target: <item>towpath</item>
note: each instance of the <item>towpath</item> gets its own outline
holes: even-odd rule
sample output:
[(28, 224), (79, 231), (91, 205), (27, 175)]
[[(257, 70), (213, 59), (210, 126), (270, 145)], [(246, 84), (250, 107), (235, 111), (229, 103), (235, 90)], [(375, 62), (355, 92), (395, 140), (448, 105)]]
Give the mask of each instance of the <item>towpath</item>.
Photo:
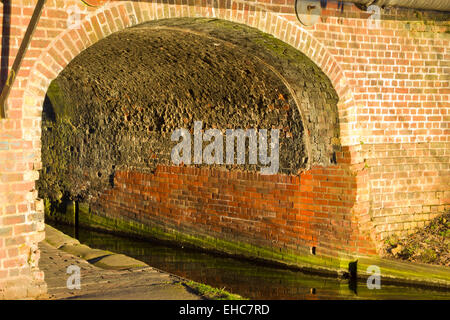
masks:
[[(197, 300), (202, 298), (189, 290), (183, 283), (183, 279), (148, 266), (141, 262), (122, 255), (118, 255), (90, 248), (79, 244), (78, 241), (46, 227), (47, 239), (40, 243), (41, 257), (39, 265), (40, 269), (45, 272), (45, 278), (48, 288), (48, 294), (47, 299), (110, 299), (127, 300), (131, 299), (148, 300)], [(80, 289), (69, 289), (67, 285), (68, 278), (75, 274), (70, 268), (71, 273), (67, 273), (70, 266), (77, 266), (73, 269), (80, 271)], [(90, 263), (79, 256), (87, 257)], [(69, 280), (70, 284), (76, 283)]]

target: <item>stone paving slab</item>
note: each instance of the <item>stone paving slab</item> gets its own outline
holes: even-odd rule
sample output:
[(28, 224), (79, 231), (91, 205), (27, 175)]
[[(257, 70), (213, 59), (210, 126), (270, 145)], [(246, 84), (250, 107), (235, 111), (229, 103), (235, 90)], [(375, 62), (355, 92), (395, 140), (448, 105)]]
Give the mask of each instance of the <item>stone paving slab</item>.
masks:
[[(58, 249), (44, 240), (39, 246), (41, 251), (40, 269), (45, 272), (45, 277), (48, 287), (48, 299), (65, 299), (128, 300), (132, 299), (147, 300), (197, 300), (202, 298), (192, 293), (182, 284), (183, 280), (173, 275), (148, 267), (123, 270), (108, 270), (102, 269), (82, 259), (71, 254)], [(71, 290), (67, 288), (67, 279), (71, 276), (67, 272), (67, 268), (72, 265), (80, 267), (81, 289), (73, 289)]]

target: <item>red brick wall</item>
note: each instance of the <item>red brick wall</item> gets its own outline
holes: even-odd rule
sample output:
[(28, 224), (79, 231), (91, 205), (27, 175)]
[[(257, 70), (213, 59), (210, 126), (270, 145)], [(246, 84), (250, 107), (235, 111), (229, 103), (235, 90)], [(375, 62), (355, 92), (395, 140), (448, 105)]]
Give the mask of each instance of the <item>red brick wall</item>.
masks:
[[(448, 23), (435, 22), (432, 16), (428, 23), (419, 22), (414, 11), (392, 9), (384, 12), (379, 30), (368, 28), (367, 14), (350, 5), (346, 5), (343, 15), (330, 5), (323, 20), (312, 27), (304, 27), (297, 22), (293, 8), (293, 0), (261, 0), (251, 5), (247, 2), (218, 0), (214, 9), (209, 1), (175, 1), (175, 5), (167, 5), (165, 1), (154, 3), (143, 1), (111, 1), (102, 10), (84, 7), (79, 0), (48, 0), (33, 40), (8, 102), (7, 119), (0, 121), (0, 295), (11, 297), (37, 294), (30, 284), (23, 287), (19, 283), (41, 282), (42, 274), (36, 269), (38, 254), (35, 244), (43, 238), (42, 205), (33, 186), (41, 167), (40, 154), (40, 121), (42, 105), (48, 85), (73, 57), (88, 46), (111, 33), (144, 21), (173, 17), (215, 17), (249, 25), (271, 34), (297, 48), (313, 60), (331, 80), (340, 98), (339, 106), (341, 131), (341, 144), (347, 148), (350, 155), (348, 164), (356, 176), (356, 191), (350, 221), (359, 225), (360, 229), (375, 235), (378, 242), (392, 233), (407, 234), (444, 210), (449, 210), (450, 149), (449, 80), (450, 61)], [(12, 10), (9, 57), (2, 57), (11, 67), (35, 4), (35, 0), (13, 0)], [(83, 12), (82, 29), (67, 30), (67, 6), (78, 4)], [(0, 3), (0, 24), (3, 33), (3, 9)], [(314, 212), (320, 206), (322, 211), (323, 204), (316, 202)]]
[(205, 235), (220, 239), (251, 244), (274, 249), (279, 248), (306, 253), (312, 247), (316, 247), (316, 254), (337, 256), (341, 253), (376, 254), (375, 247), (368, 234), (359, 231), (359, 223), (352, 210), (355, 205), (357, 184), (355, 175), (348, 164), (327, 167), (315, 167), (298, 176), (282, 175), (261, 175), (256, 172), (245, 172), (203, 168), (167, 166), (159, 166), (155, 173), (144, 173), (136, 171), (120, 171), (116, 173), (113, 188), (105, 192), (98, 200), (94, 201), (93, 212), (114, 219), (118, 218), (166, 229), (181, 230), (194, 236)]
[(362, 147), (362, 155), (367, 158), (366, 162), (369, 173), (370, 201), (371, 214), (377, 235), (382, 239), (391, 234), (403, 236), (412, 232), (440, 214), (450, 210), (450, 143), (438, 142), (422, 143), (401, 143), (368, 145)]

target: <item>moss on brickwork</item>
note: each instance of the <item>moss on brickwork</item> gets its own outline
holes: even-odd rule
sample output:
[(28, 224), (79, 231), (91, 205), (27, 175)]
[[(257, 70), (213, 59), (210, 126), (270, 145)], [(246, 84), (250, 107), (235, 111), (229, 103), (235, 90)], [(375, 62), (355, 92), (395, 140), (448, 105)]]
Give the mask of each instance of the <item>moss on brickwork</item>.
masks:
[[(87, 203), (79, 203), (79, 225), (90, 228), (108, 231), (117, 234), (167, 242), (180, 246), (196, 248), (239, 257), (247, 259), (261, 260), (285, 267), (289, 267), (295, 269), (300, 269), (307, 272), (336, 276), (344, 273), (348, 271), (348, 264), (353, 260), (343, 257), (337, 258), (333, 257), (312, 255), (308, 252), (296, 251), (285, 249), (257, 246), (239, 241), (234, 241), (226, 239), (220, 239), (205, 235), (201, 235), (197, 233), (194, 235), (177, 230), (156, 225), (145, 224), (125, 219), (115, 219), (98, 214), (92, 211)], [(67, 214), (64, 212), (49, 211), (52, 206), (46, 205), (46, 218), (56, 221), (72, 224), (73, 220), (67, 218)], [(71, 206), (67, 205), (70, 214)], [(61, 204), (59, 208), (65, 208)]]
[[(392, 284), (412, 285), (422, 287), (450, 288), (450, 275), (446, 267), (430, 266), (406, 263), (373, 257), (357, 257), (343, 256), (337, 257), (317, 256), (304, 252), (255, 246), (251, 244), (198, 235), (192, 235), (172, 229), (146, 225), (123, 219), (113, 219), (98, 215), (91, 211), (87, 203), (80, 203), (80, 225), (86, 227), (144, 239), (150, 239), (167, 242), (180, 246), (198, 248), (217, 253), (222, 253), (241, 258), (254, 260), (280, 267), (293, 269), (315, 274), (330, 276), (347, 276), (350, 269), (350, 264), (354, 265), (359, 279), (366, 279), (373, 274), (367, 271), (369, 267), (376, 266), (380, 268), (382, 281), (385, 285)], [(64, 222), (64, 212), (54, 212), (50, 215), (48, 211), (49, 206), (46, 206), (46, 219), (56, 219)]]
[(65, 201), (63, 200), (51, 201), (48, 199), (44, 199), (44, 203), (45, 217), (50, 220), (64, 223), (69, 224), (74, 224), (75, 218), (75, 210), (74, 201)]

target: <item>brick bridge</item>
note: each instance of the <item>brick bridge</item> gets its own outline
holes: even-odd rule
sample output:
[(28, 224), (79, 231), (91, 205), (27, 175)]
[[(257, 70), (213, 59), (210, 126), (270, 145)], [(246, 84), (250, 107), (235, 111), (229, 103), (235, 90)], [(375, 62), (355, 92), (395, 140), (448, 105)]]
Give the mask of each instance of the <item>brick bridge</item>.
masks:
[[(255, 32), (266, 33), (296, 49), (313, 62), (313, 67), (324, 74), (334, 90), (336, 121), (332, 120), (334, 111), (321, 110), (318, 103), (297, 103), (303, 122), (308, 155), (304, 168), (297, 173), (261, 176), (258, 172), (159, 165), (155, 172), (149, 173), (128, 169), (115, 172), (114, 187), (104, 191), (94, 206), (112, 216), (123, 214), (139, 219), (148, 215), (154, 220), (192, 234), (251, 244), (279, 252), (302, 252), (314, 247), (318, 256), (376, 255), (385, 238), (393, 234), (404, 236), (450, 208), (450, 109), (449, 100), (450, 42), (447, 13), (396, 8), (383, 8), (379, 22), (369, 19), (370, 14), (353, 4), (347, 2), (342, 9), (333, 1), (323, 10), (321, 20), (309, 27), (302, 25), (296, 17), (293, 0), (267, 0), (245, 1), (234, 0), (108, 1), (100, 7), (88, 6), (77, 0), (48, 0), (7, 101), (5, 118), (0, 120), (0, 298), (33, 297), (45, 290), (44, 275), (38, 269), (39, 252), (37, 245), (44, 237), (44, 204), (35, 186), (41, 171), (41, 129), (43, 104), (50, 84), (70, 62), (86, 49), (99, 43), (113, 33), (124, 32), (133, 26), (161, 19), (214, 18), (254, 28)], [(7, 0), (0, 4), (2, 29), (2, 86), (7, 81), (8, 67), (12, 65), (36, 4), (35, 0), (16, 0), (6, 9)], [(68, 28), (69, 9), (79, 8), (81, 23), (77, 28)], [(298, 92), (285, 66), (277, 69), (294, 91)], [(319, 137), (325, 137), (330, 148), (317, 148)], [(148, 201), (157, 201), (148, 212)], [(135, 186), (142, 186), (141, 190), (129, 193)], [(156, 181), (156, 187), (143, 190)]]

